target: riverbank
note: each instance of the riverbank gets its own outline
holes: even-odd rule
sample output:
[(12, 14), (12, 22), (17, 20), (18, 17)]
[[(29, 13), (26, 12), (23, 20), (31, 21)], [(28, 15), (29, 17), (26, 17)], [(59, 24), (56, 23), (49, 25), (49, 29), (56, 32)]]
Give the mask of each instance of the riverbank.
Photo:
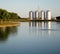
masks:
[(17, 21), (22, 22), (46, 22), (44, 21), (49, 22), (47, 21), (56, 22), (60, 22), (60, 20), (23, 20), (20, 19)]
[(49, 20), (40, 20), (42, 19), (36, 20), (31, 20), (28, 18), (21, 18), (17, 20), (20, 22), (35, 22), (33, 21), (40, 22), (50, 21), (53, 22), (60, 22), (60, 20), (55, 19)]
[(8, 27), (15, 26), (19, 26), (20, 24), (20, 22), (49, 22), (47, 21), (56, 22), (60, 22), (60, 20), (31, 20), (23, 18), (22, 19), (18, 19), (12, 20), (13, 19), (5, 20), (1, 20), (0, 18), (0, 27)]
[(0, 27), (10, 27), (15, 26), (19, 26), (20, 24), (21, 23), (17, 22), (12, 21), (14, 22), (10, 21), (3, 21), (5, 22), (0, 22)]

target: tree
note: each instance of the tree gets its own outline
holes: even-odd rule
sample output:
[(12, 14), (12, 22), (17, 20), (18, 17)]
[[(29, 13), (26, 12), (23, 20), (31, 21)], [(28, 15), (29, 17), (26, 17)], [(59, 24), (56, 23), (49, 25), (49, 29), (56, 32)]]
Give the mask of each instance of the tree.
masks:
[(6, 18), (8, 13), (7, 12), (6, 10), (0, 9), (0, 18), (2, 19)]
[(18, 15), (16, 13), (10, 12), (9, 15), (10, 15), (10, 19), (18, 19)]
[(19, 16), (17, 15), (19, 14), (12, 12), (8, 12), (7, 10), (1, 9), (0, 10), (0, 19), (17, 19), (21, 17)]

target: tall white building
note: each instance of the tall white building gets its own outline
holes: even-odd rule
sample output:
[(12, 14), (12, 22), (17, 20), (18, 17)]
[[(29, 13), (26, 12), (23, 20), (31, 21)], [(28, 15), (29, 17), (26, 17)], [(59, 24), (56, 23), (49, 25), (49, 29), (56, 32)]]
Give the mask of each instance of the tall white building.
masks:
[(41, 16), (41, 12), (39, 10), (39, 15), (38, 17), (40, 20)]
[(35, 11), (35, 19), (38, 19), (39, 17), (39, 12), (37, 11)]
[(45, 11), (42, 10), (41, 13), (41, 19), (44, 20), (45, 18)]
[(29, 15), (30, 20), (33, 20), (33, 15), (34, 15), (32, 10), (31, 12), (30, 10)]
[(46, 16), (47, 20), (51, 20), (51, 11), (49, 10), (46, 11)]

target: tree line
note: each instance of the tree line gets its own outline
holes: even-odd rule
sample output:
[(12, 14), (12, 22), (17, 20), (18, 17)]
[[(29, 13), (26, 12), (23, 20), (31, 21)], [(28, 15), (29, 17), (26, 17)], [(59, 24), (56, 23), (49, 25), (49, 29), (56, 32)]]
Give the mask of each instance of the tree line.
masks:
[(0, 19), (18, 19), (22, 17), (18, 16), (18, 14), (13, 12), (8, 12), (8, 11), (4, 9), (0, 9)]

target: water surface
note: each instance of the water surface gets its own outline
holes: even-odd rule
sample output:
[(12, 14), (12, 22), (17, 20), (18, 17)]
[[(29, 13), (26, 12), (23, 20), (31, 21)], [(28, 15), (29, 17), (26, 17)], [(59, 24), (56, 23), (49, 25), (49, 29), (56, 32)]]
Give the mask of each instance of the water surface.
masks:
[(19, 22), (21, 23), (20, 26), (16, 27), (10, 27), (4, 28), (0, 28), (0, 54), (60, 54), (60, 22)]

